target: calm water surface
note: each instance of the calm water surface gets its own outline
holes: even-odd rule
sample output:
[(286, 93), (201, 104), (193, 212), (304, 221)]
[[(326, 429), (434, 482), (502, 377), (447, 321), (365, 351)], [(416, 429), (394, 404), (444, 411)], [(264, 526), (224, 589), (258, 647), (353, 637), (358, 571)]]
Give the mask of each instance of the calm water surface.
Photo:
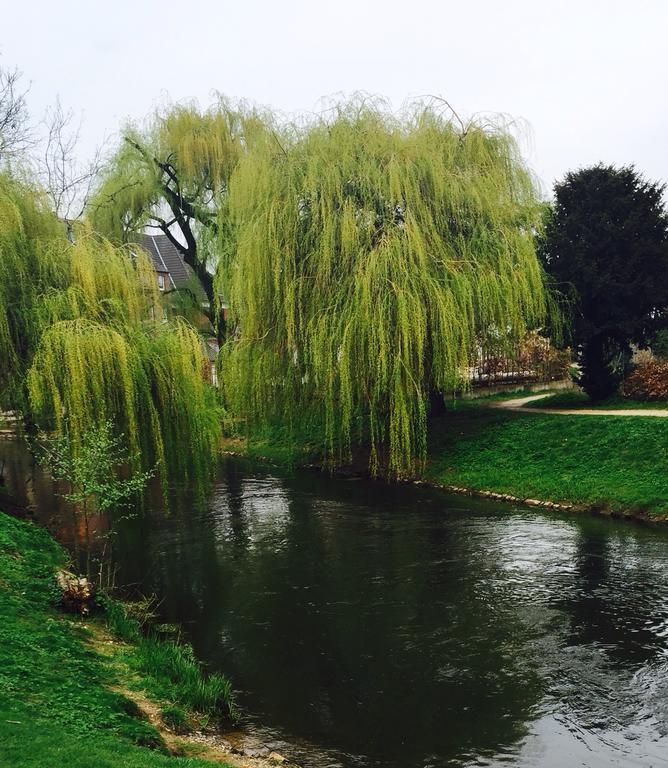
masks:
[(203, 510), (150, 514), (122, 529), (117, 548), (121, 580), (160, 596), (165, 620), (182, 623), (199, 657), (212, 669), (222, 669), (234, 682), (249, 724), (269, 743), (309, 768), (344, 766), (410, 768), (453, 766), (589, 767), (618, 766), (661, 766), (668, 765), (668, 533), (594, 518), (568, 517), (473, 501), (415, 487), (390, 487), (360, 480), (333, 480), (315, 473), (289, 476), (231, 460), (225, 464), (211, 500)]

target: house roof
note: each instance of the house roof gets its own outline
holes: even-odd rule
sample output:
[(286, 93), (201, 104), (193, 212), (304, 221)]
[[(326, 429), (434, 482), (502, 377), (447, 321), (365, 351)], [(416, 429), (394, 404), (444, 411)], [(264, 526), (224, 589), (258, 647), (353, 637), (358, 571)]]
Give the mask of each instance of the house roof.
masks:
[(190, 266), (186, 264), (180, 252), (166, 235), (155, 235), (141, 234), (139, 238), (139, 244), (150, 254), (154, 267), (157, 272), (168, 274), (171, 290), (178, 290), (186, 288), (196, 293), (199, 300), (203, 302), (207, 301), (207, 297), (203, 287)]

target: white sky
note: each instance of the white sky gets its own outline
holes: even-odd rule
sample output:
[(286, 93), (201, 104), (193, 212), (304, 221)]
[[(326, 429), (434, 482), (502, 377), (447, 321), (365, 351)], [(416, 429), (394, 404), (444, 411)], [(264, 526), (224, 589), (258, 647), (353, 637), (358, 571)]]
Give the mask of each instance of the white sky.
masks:
[(317, 109), (322, 97), (361, 90), (385, 96), (398, 108), (408, 96), (441, 94), (465, 117), (477, 112), (501, 112), (526, 120), (531, 130), (523, 151), (547, 191), (567, 170), (600, 161), (619, 164), (633, 163), (652, 180), (668, 181), (668, 0), (403, 0), (181, 0), (3, 0), (0, 15), (0, 65), (18, 67), (32, 84), (29, 104), (36, 117), (59, 95), (64, 106), (84, 115), (82, 152), (88, 152), (129, 118), (142, 119), (160, 101), (196, 99), (205, 106), (214, 88), (233, 98), (245, 98), (291, 113)]

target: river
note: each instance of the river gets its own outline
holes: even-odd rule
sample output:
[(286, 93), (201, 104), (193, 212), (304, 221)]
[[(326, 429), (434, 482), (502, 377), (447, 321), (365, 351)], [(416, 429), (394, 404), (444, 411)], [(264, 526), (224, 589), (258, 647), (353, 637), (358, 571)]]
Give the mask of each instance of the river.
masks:
[[(374, 481), (333, 479), (314, 472), (289, 473), (232, 459), (225, 461), (208, 503), (165, 512), (157, 508), (121, 527), (116, 545), (118, 581), (157, 595), (163, 620), (179, 623), (207, 668), (223, 670), (234, 682), (247, 726), (268, 744), (309, 768), (432, 768), (474, 766), (563, 767), (658, 766), (668, 765), (668, 531), (591, 517), (556, 514), (458, 497), (422, 487), (385, 485)], [(27, 476), (27, 460), (10, 441), (1, 441), (10, 476)], [(31, 499), (48, 518), (49, 483), (43, 477), (30, 487)]]

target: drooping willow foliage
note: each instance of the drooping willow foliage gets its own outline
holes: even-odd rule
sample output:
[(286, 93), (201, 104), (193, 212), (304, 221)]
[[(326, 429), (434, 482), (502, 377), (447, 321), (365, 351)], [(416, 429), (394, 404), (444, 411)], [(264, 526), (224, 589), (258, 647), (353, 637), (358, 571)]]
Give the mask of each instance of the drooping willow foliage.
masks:
[(21, 398), (21, 380), (25, 374), (27, 361), (39, 338), (40, 333), (39, 320), (32, 309), (37, 307), (43, 295), (50, 289), (57, 290), (67, 287), (68, 271), (61, 252), (50, 244), (59, 235), (57, 219), (49, 214), (44, 198), (4, 173), (0, 177), (0, 407), (8, 408)]
[[(88, 214), (93, 226), (116, 243), (126, 242), (136, 234), (142, 232), (147, 223), (153, 224), (153, 213), (160, 218), (170, 218), (162, 194), (161, 183), (164, 172), (158, 164), (169, 157), (174, 158), (174, 152), (179, 149), (181, 136), (172, 137), (164, 128), (161, 120), (144, 132), (134, 126), (129, 126), (112, 160), (106, 168), (94, 198), (88, 208)], [(207, 165), (215, 155), (215, 147), (210, 147), (211, 155), (198, 157), (199, 161)], [(192, 181), (194, 186), (203, 174), (196, 174)], [(189, 186), (184, 179), (184, 193)], [(206, 128), (200, 125), (198, 134)]]
[(119, 242), (126, 240), (129, 234), (140, 232), (147, 223), (155, 224), (170, 202), (165, 199), (165, 184), (170, 181), (165, 169), (166, 165), (178, 180), (178, 185), (171, 188), (190, 202), (204, 220), (215, 210), (217, 196), (224, 190), (239, 159), (245, 153), (250, 137), (263, 126), (260, 116), (232, 106), (220, 98), (209, 110), (201, 111), (194, 105), (174, 105), (157, 111), (144, 127), (133, 125), (127, 127), (117, 151), (108, 166), (89, 208), (91, 221), (96, 230)]
[(230, 182), (228, 204), (222, 214), (233, 222), (236, 239), (217, 275), (219, 290), (228, 295), (237, 332), (224, 349), (221, 366), (226, 398), (232, 409), (255, 427), (277, 418), (288, 424), (308, 416), (323, 425), (331, 461), (345, 458), (356, 439), (370, 441), (372, 470), (402, 477), (425, 458), (429, 398), (465, 384), (465, 371), (475, 353), (476, 339), (493, 327), (515, 337), (544, 320), (549, 302), (531, 237), (540, 217), (536, 189), (511, 134), (501, 126), (472, 122), (466, 125), (430, 106), (420, 106), (399, 117), (374, 103), (352, 103), (304, 126), (288, 128), (278, 137), (273, 134), (240, 159)]
[(189, 480), (198, 482), (206, 478), (216, 452), (219, 433), (219, 414), (213, 397), (203, 384), (202, 375), (204, 364), (199, 340), (194, 330), (181, 321), (127, 333), (84, 319), (60, 321), (45, 331), (28, 374), (29, 402), (42, 423), (60, 432), (66, 424), (71, 441), (82, 440), (89, 425), (112, 421), (127, 437), (131, 453), (142, 456), (146, 465), (157, 465), (166, 481), (165, 470), (183, 482)]
[(240, 159), (253, 149), (256, 143), (264, 137), (272, 123), (271, 115), (243, 104), (233, 105), (220, 96), (210, 108), (201, 111), (197, 105), (171, 105), (158, 110), (143, 126), (131, 125), (124, 130), (120, 144), (107, 166), (88, 208), (89, 217), (95, 229), (117, 243), (131, 241), (148, 226), (154, 232), (161, 231), (176, 242), (186, 262), (194, 271), (209, 299), (208, 315), (214, 326), (219, 326), (218, 298), (214, 293), (211, 272), (217, 260), (219, 243), (228, 242), (227, 219), (217, 215), (227, 198), (229, 181)]
[(89, 427), (110, 421), (126, 436), (130, 455), (138, 456), (145, 468), (157, 465), (164, 479), (201, 480), (208, 474), (214, 457), (219, 431), (218, 410), (202, 374), (206, 363), (197, 333), (183, 321), (168, 321), (162, 316), (155, 275), (147, 255), (137, 248), (117, 247), (81, 225), (70, 243), (63, 227), (30, 186), (0, 175), (0, 359), (0, 405), (18, 410), (41, 429), (58, 433), (67, 430), (71, 444), (77, 447)]

